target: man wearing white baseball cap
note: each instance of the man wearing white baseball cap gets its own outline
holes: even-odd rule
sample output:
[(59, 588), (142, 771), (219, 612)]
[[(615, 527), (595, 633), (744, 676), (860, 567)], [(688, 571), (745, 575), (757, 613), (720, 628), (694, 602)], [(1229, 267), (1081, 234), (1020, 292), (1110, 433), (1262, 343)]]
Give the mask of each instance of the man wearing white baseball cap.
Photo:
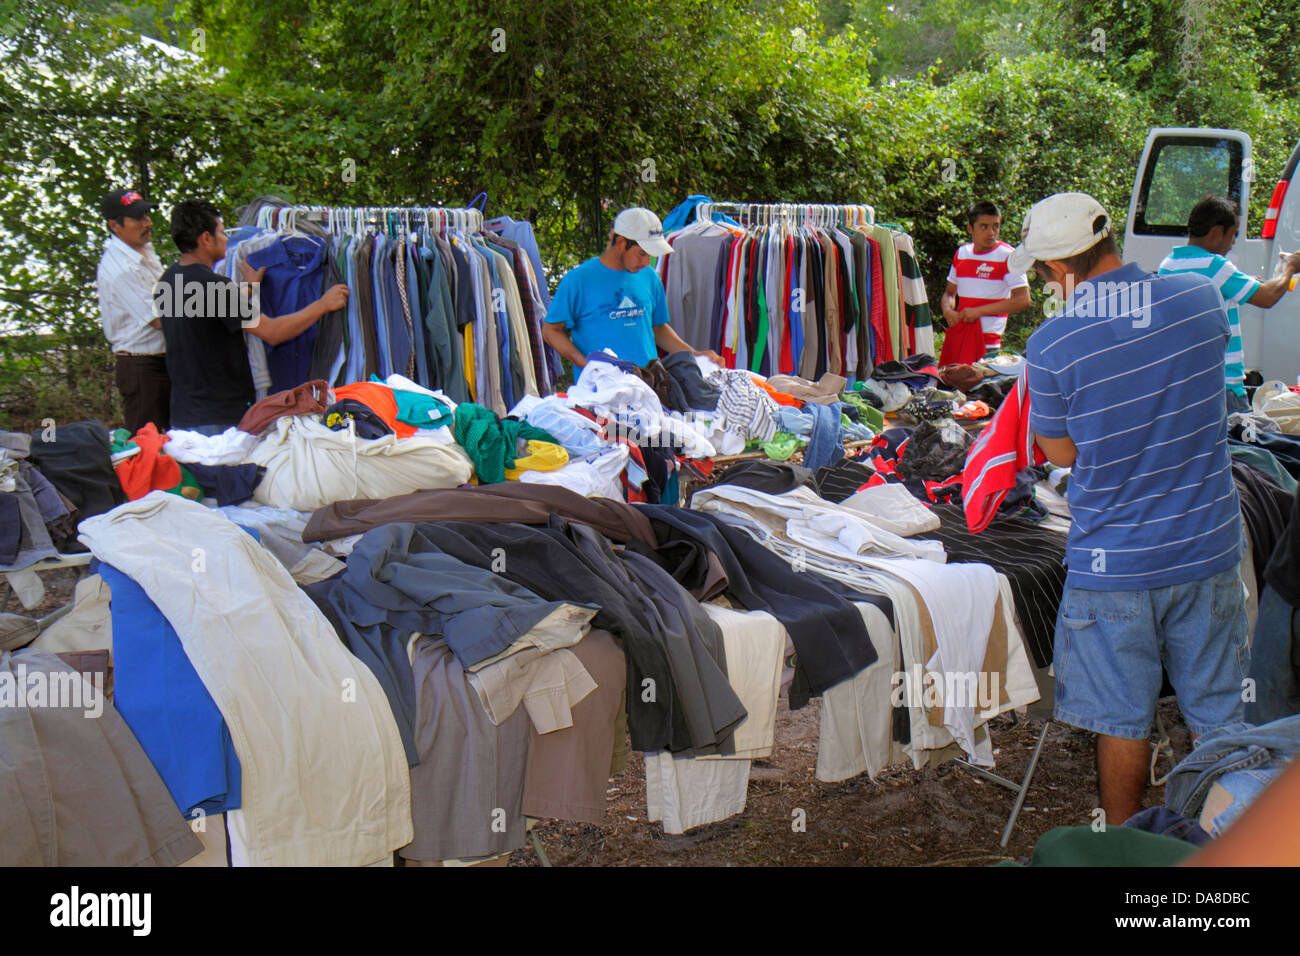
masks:
[(687, 351), (708, 356), (722, 366), (722, 359), (712, 352), (692, 350), (668, 325), (669, 318), (663, 285), (656, 271), (647, 268), (653, 256), (669, 255), (673, 247), (664, 239), (661, 220), (648, 209), (632, 206), (617, 215), (604, 252), (573, 269), (562, 278), (546, 316), (543, 336), (546, 342), (579, 369), (585, 366), (589, 353), (605, 350), (642, 368), (657, 358), (659, 347), (666, 352)]
[(1185, 721), (1195, 736), (1243, 719), (1242, 680), (1249, 671), (1248, 628), (1238, 567), (1242, 548), (1240, 508), (1227, 449), (1223, 378), (1230, 329), (1222, 298), (1210, 280), (1193, 272), (1158, 276), (1119, 259), (1110, 217), (1096, 200), (1083, 193), (1061, 193), (1037, 203), (1024, 218), (1021, 243), (1008, 259), (1010, 269), (1030, 269), (1066, 298), (1065, 307), (1035, 330), (1026, 347), (1031, 429), (1039, 446), (1053, 463), (1072, 468), (1067, 494), (1073, 518), (1067, 542), (1068, 573), (1056, 624), (1054, 646), (1056, 719), (1097, 733), (1100, 801), (1108, 823), (1116, 826), (1141, 809), (1150, 763), (1149, 736), (1164, 671), (1174, 686)]

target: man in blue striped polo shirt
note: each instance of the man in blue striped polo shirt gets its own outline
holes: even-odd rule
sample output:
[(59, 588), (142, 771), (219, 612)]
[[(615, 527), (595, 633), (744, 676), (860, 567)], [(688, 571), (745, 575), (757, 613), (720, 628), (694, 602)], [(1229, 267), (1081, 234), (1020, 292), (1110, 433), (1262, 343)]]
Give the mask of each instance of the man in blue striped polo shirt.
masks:
[(1242, 681), (1250, 669), (1244, 594), (1237, 572), (1242, 546), (1239, 503), (1229, 464), (1223, 391), (1224, 357), (1231, 333), (1221, 297), (1210, 280), (1193, 273), (1159, 276), (1120, 260), (1105, 209), (1084, 193), (1064, 193), (1042, 200), (1025, 217), (1021, 244), (1009, 261), (1014, 270), (1031, 268), (1066, 299), (1064, 309), (1034, 332), (1027, 347), (1030, 424), (1039, 446), (1054, 464), (1072, 467), (1068, 496), (1073, 518), (1067, 544), (1068, 575), (1055, 629), (1056, 718), (1097, 733), (1100, 801), (1108, 823), (1116, 826), (1141, 809), (1150, 756), (1147, 740), (1165, 667), (1192, 734), (1201, 735), (1243, 717)]
[(1271, 308), (1287, 291), (1292, 277), (1300, 268), (1300, 253), (1283, 253), (1280, 272), (1272, 280), (1262, 281), (1242, 272), (1226, 258), (1238, 236), (1239, 208), (1233, 200), (1218, 196), (1208, 196), (1193, 206), (1188, 219), (1188, 244), (1174, 247), (1158, 268), (1159, 273), (1195, 272), (1211, 279), (1218, 288), (1226, 304), (1231, 332), (1225, 363), (1225, 379), (1228, 413), (1249, 411), (1244, 384), (1244, 359), (1238, 305), (1245, 302), (1261, 308)]

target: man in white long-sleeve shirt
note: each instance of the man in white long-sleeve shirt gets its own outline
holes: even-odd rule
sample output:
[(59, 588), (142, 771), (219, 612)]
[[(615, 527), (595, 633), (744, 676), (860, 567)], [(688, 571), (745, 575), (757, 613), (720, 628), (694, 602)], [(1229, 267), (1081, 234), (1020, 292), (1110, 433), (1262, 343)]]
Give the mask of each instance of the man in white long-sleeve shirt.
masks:
[(160, 323), (153, 313), (153, 288), (164, 269), (152, 246), (152, 224), (150, 212), (155, 206), (134, 190), (115, 190), (101, 200), (101, 212), (111, 234), (98, 267), (97, 287), (102, 327), (116, 358), (115, 383), (123, 399), (125, 426), (132, 434), (151, 420), (161, 432), (169, 428), (170, 384), (165, 361), (166, 344)]

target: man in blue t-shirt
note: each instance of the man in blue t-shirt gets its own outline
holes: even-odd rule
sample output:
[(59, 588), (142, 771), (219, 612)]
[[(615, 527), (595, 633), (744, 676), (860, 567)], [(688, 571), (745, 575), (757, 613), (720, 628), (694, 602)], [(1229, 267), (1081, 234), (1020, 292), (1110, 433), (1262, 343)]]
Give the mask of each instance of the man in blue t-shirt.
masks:
[(648, 267), (652, 257), (670, 254), (673, 247), (664, 239), (661, 221), (648, 209), (635, 207), (623, 210), (616, 218), (605, 250), (600, 256), (591, 258), (563, 276), (546, 316), (543, 336), (546, 342), (579, 370), (586, 365), (588, 354), (603, 350), (643, 368), (657, 358), (657, 347), (667, 352), (686, 351), (708, 356), (720, 365), (724, 362), (713, 352), (692, 350), (670, 327), (664, 288), (658, 274)]
[(1250, 669), (1243, 587), (1238, 574), (1242, 543), (1240, 507), (1228, 456), (1223, 385), (1230, 324), (1214, 283), (1196, 274), (1156, 275), (1120, 260), (1107, 213), (1090, 195), (1066, 192), (1041, 201), (1025, 216), (1021, 244), (1008, 260), (1013, 271), (1032, 270), (1066, 299), (1064, 309), (1034, 332), (1026, 346), (1031, 426), (1038, 445), (1053, 463), (1072, 468), (1068, 489), (1072, 520), (1067, 545), (1068, 574), (1055, 629), (1056, 718), (1097, 733), (1100, 799), (1108, 823), (1116, 826), (1140, 810), (1151, 758), (1147, 741), (1165, 668), (1177, 693), (1180, 708), (1193, 735), (1202, 735), (1243, 717), (1242, 681)]

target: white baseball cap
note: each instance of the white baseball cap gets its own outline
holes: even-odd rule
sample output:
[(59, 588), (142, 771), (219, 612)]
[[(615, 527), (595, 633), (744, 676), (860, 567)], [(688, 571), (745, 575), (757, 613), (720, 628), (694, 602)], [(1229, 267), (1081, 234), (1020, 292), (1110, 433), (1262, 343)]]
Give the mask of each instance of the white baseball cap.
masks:
[(1019, 275), (1032, 270), (1035, 261), (1047, 261), (1065, 259), (1083, 252), (1111, 234), (1112, 222), (1105, 210), (1094, 198), (1085, 193), (1057, 193), (1035, 204), (1025, 216), (1021, 233), (1021, 242), (1007, 258), (1008, 270)]
[(613, 223), (613, 231), (616, 235), (635, 241), (649, 254), (653, 256), (669, 255), (672, 251), (672, 246), (663, 238), (663, 228), (660, 220), (651, 210), (641, 207), (631, 207), (620, 212)]

